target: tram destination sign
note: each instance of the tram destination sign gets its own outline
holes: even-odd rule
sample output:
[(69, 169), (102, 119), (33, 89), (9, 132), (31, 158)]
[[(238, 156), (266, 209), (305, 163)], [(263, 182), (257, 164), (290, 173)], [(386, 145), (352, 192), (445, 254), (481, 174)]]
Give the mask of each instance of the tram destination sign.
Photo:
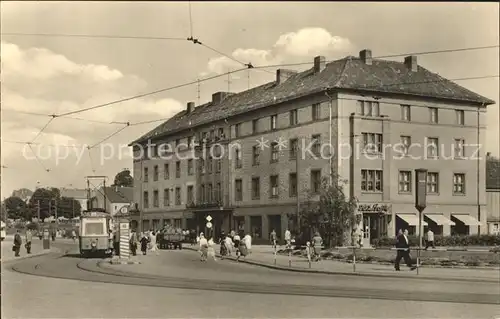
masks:
[(382, 213), (387, 214), (389, 211), (389, 206), (385, 204), (359, 204), (358, 206), (358, 210), (359, 212), (368, 213)]

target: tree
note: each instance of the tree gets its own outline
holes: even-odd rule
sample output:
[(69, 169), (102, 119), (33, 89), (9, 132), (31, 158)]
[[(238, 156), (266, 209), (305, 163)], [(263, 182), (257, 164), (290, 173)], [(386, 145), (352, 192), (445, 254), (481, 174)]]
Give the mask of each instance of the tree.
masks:
[(69, 197), (62, 197), (58, 204), (58, 216), (62, 216), (69, 219), (70, 218), (79, 217), (81, 212), (81, 205), (79, 201), (73, 198)]
[(27, 204), (21, 198), (13, 196), (7, 198), (4, 203), (8, 218), (11, 219), (29, 219), (29, 209)]
[[(358, 221), (356, 215), (357, 200), (353, 198), (349, 198), (345, 195), (344, 190), (345, 182), (337, 178), (332, 178), (335, 182), (331, 186), (328, 178), (323, 178), (320, 185), (318, 193), (309, 192), (307, 199), (301, 206), (299, 213), (300, 219), (300, 230), (303, 235), (310, 237), (312, 233), (318, 231), (328, 246), (332, 247), (350, 244), (351, 236), (354, 231)], [(297, 216), (294, 214), (290, 216), (296, 222)]]
[(126, 169), (124, 169), (115, 176), (114, 182), (112, 186), (125, 187), (133, 187), (134, 181), (133, 176), (132, 178), (130, 170)]
[(31, 212), (32, 217), (38, 217), (38, 211), (37, 204), (40, 208), (40, 219), (44, 219), (56, 213), (56, 206), (59, 201), (60, 203), (60, 193), (59, 189), (55, 188), (38, 188), (33, 194), (29, 201), (29, 205)]

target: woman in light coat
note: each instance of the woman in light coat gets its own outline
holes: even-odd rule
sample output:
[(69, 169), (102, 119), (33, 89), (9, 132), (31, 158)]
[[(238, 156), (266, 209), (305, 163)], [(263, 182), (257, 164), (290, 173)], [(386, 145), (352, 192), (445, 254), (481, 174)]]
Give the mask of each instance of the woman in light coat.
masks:
[(233, 255), (232, 254), (233, 249), (234, 245), (232, 240), (230, 236), (226, 236), (224, 243), (226, 248), (227, 254), (229, 256)]
[(208, 246), (208, 242), (203, 233), (200, 233), (199, 240), (200, 249), (201, 257), (201, 261), (205, 261), (207, 260)]

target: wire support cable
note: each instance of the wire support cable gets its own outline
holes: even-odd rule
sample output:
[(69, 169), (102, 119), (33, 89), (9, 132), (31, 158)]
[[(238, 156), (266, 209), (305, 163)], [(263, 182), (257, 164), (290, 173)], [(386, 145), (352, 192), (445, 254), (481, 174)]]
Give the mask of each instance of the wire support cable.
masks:
[(119, 39), (142, 40), (169, 40), (182, 41), (186, 41), (186, 38), (176, 37), (149, 36), (131, 36), (109, 35), (102, 35), (80, 34), (68, 34), (46, 33), (1, 33), (2, 36), (22, 36), (45, 37), (54, 37), (77, 38), (85, 38), (108, 39)]
[(32, 152), (35, 157), (35, 158), (40, 165), (44, 170), (44, 171), (49, 172), (50, 172), (50, 169), (46, 168), (41, 161), (32, 147), (33, 146), (29, 143), (25, 144), (28, 145), (28, 146)]
[(48, 121), (45, 125), (38, 133), (35, 137), (30, 143), (36, 142), (35, 141), (45, 130), (55, 118), (57, 116), (53, 115)]
[(92, 149), (108, 140), (118, 134), (122, 131), (126, 129), (126, 128), (130, 126), (130, 123), (127, 123), (125, 126), (117, 130), (111, 134), (106, 137), (102, 140), (89, 147), (89, 149)]

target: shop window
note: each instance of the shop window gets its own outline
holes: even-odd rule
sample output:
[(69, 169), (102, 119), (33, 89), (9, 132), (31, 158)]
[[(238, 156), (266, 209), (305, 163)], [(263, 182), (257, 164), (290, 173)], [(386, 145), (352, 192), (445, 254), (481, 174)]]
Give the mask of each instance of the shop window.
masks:
[(254, 239), (261, 238), (262, 238), (262, 216), (251, 216), (250, 221), (250, 229), (251, 235)]

